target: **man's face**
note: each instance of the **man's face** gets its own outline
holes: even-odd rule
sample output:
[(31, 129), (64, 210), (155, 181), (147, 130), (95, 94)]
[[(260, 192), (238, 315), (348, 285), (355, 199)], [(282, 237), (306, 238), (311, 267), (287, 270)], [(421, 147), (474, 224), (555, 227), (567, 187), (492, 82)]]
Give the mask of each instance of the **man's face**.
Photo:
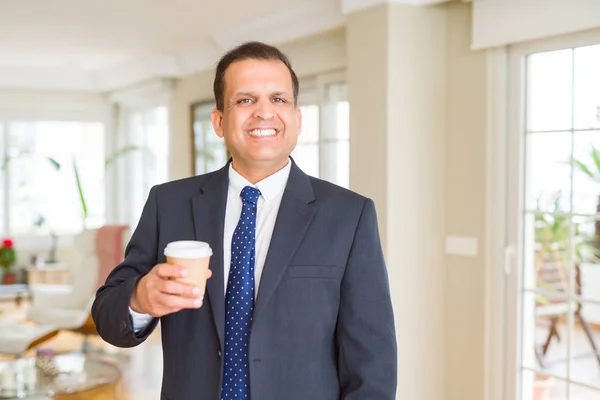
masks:
[(295, 148), (301, 128), (301, 113), (294, 103), (292, 78), (287, 68), (282, 62), (275, 60), (254, 60), (250, 59), (232, 63), (225, 72), (224, 111), (213, 110), (211, 117), (215, 130), (219, 137), (223, 137), (232, 155), (235, 168), (240, 167), (244, 169), (273, 168), (274, 172), (286, 165), (288, 157)]

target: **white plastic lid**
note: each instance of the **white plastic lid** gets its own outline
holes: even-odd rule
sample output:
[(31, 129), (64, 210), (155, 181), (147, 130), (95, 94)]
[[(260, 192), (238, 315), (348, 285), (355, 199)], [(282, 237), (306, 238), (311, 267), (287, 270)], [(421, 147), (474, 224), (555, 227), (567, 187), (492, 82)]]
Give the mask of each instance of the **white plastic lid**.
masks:
[(205, 242), (197, 241), (176, 241), (168, 244), (164, 251), (165, 256), (176, 258), (202, 258), (207, 257), (212, 255), (212, 250), (209, 244)]

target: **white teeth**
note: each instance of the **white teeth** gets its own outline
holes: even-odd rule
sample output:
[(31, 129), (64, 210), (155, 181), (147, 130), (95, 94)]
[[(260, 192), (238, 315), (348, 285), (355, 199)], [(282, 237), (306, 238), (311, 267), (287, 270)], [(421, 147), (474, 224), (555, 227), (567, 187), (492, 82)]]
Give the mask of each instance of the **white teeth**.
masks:
[(276, 134), (276, 130), (274, 129), (256, 129), (249, 132), (249, 134), (253, 136), (257, 136), (261, 137), (272, 136)]

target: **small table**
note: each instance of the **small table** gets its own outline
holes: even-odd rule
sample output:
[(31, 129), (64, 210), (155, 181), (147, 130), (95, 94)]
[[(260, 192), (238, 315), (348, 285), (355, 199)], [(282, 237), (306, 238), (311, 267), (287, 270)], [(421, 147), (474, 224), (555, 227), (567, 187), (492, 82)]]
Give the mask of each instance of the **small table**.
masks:
[(16, 305), (19, 307), (23, 299), (29, 297), (29, 286), (24, 284), (8, 284), (4, 285), (0, 285), (0, 300), (15, 301)]
[(71, 353), (53, 357), (54, 364), (58, 372), (56, 376), (46, 375), (37, 367), (35, 358), (27, 358), (19, 359), (9, 362), (0, 363), (0, 399), (18, 399), (43, 400), (57, 399), (64, 400), (89, 398), (97, 395), (104, 399), (115, 398), (115, 394), (117, 383), (120, 378), (119, 368), (115, 365), (97, 358), (79, 353)]
[(65, 263), (58, 262), (56, 263), (49, 263), (42, 266), (33, 268), (34, 267), (27, 268), (28, 280), (29, 285), (44, 284), (65, 285), (69, 283), (69, 271)]

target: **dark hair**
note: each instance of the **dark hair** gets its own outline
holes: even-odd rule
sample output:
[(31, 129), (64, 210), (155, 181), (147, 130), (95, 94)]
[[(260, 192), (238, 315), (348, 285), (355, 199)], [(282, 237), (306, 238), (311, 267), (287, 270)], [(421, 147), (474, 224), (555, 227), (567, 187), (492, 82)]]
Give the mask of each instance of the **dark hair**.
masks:
[(222, 111), (224, 107), (225, 77), (225, 73), (228, 67), (233, 63), (237, 61), (241, 61), (250, 59), (259, 60), (277, 60), (283, 62), (290, 72), (293, 86), (293, 90), (294, 104), (297, 104), (299, 88), (298, 79), (287, 56), (275, 47), (259, 42), (247, 42), (231, 50), (222, 57), (217, 65), (213, 88), (217, 109)]

